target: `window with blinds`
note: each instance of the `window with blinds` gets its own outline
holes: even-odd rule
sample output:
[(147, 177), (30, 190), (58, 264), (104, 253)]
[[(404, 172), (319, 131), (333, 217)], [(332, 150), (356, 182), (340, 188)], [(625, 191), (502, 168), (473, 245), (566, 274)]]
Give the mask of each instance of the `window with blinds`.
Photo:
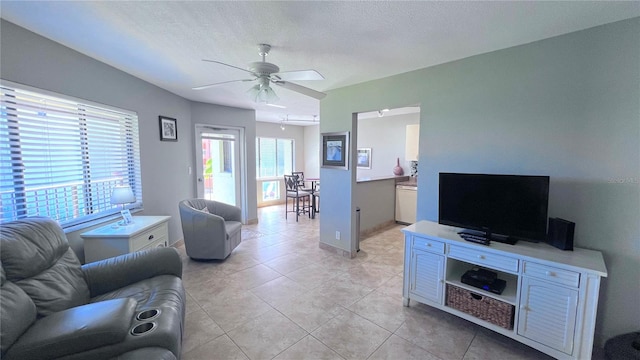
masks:
[(290, 174), (293, 170), (293, 140), (289, 139), (284, 139), (264, 138), (260, 137), (256, 139), (257, 163), (257, 178), (266, 178), (283, 176), (285, 174)]
[(55, 219), (64, 227), (70, 226), (120, 212), (121, 207), (110, 203), (112, 189), (117, 185), (129, 185), (138, 200), (125, 208), (142, 207), (142, 195), (137, 114), (131, 112), (68, 97), (8, 82), (2, 80), (0, 87), (0, 218), (2, 222), (33, 216), (45, 216)]

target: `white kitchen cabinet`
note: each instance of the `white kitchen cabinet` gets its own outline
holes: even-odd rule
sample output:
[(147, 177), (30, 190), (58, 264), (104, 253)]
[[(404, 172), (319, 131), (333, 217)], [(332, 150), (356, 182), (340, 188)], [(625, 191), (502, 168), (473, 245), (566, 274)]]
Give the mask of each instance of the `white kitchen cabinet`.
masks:
[(395, 221), (407, 224), (412, 224), (416, 222), (417, 206), (417, 186), (396, 185), (396, 190)]
[(418, 161), (419, 147), (419, 133), (420, 125), (418, 124), (406, 125), (406, 132), (405, 155), (405, 161)]
[[(406, 307), (413, 300), (448, 312), (521, 342), (558, 359), (591, 359), (600, 281), (607, 273), (602, 254), (598, 251), (576, 248), (572, 251), (563, 251), (544, 243), (519, 242), (514, 245), (494, 242), (487, 246), (465, 241), (457, 234), (461, 229), (426, 221), (421, 221), (403, 229), (405, 236), (405, 256), (403, 290), (403, 301)], [(488, 297), (496, 300), (497, 307), (509, 309), (513, 326), (500, 326), (473, 316), (461, 309), (448, 306), (444, 285), (457, 287), (475, 294), (479, 297)], [(496, 272), (499, 278), (506, 281), (506, 287), (500, 295), (461, 283), (460, 278), (466, 271), (478, 267), (482, 267)]]

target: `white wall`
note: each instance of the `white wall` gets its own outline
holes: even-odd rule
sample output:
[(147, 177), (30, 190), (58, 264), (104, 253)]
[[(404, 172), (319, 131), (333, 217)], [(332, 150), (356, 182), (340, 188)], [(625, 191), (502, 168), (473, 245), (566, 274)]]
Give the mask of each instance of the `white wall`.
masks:
[(318, 178), (320, 175), (320, 161), (319, 163), (320, 155), (320, 125), (304, 126), (304, 157), (305, 175), (310, 178)]
[[(321, 104), (321, 132), (348, 131), (357, 136), (358, 129), (352, 120), (352, 113), (417, 104), (421, 105), (420, 128), (420, 176), (418, 180), (418, 219), (437, 220), (438, 188), (438, 173), (443, 171), (547, 175), (551, 176), (549, 216), (564, 218), (576, 222), (575, 246), (602, 250), (610, 276), (603, 281), (596, 327), (596, 341), (600, 343), (615, 335), (637, 330), (640, 318), (636, 302), (640, 295), (640, 163), (640, 47), (640, 17), (619, 22), (374, 81), (330, 91)], [(355, 174), (353, 166), (347, 171), (321, 169), (323, 192), (337, 196), (323, 196), (323, 205), (335, 209), (334, 216), (320, 218), (320, 241), (349, 251), (355, 234), (353, 191)], [(333, 239), (336, 229), (348, 229), (340, 241)]]
[(388, 176), (393, 175), (393, 169), (398, 158), (405, 175), (410, 175), (410, 162), (405, 161), (406, 125), (419, 123), (420, 117), (419, 113), (408, 114), (361, 119), (358, 120), (358, 131), (357, 148), (372, 148), (372, 157), (371, 169), (357, 168), (357, 178), (369, 177)]
[[(174, 242), (182, 238), (177, 202), (194, 194), (194, 182), (188, 173), (188, 167), (194, 164), (190, 105), (189, 101), (109, 66), (8, 22), (3, 19), (0, 24), (0, 78), (7, 80), (91, 101), (134, 111), (138, 114), (141, 157), (141, 170), (143, 193), (144, 214), (155, 215), (170, 215), (169, 229), (170, 241)], [(160, 142), (159, 137), (159, 115), (176, 118), (178, 126), (178, 142)], [(84, 255), (82, 240), (77, 233), (70, 233), (68, 237), (71, 245), (82, 260)]]

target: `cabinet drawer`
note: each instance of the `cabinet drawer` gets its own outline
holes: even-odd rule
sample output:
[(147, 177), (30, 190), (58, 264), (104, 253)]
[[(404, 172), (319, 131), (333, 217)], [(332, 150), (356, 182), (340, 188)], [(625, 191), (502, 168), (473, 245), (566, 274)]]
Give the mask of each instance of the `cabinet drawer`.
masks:
[(523, 265), (523, 274), (525, 275), (534, 277), (577, 288), (579, 286), (580, 274), (576, 272), (571, 271), (540, 264), (525, 261)]
[(168, 238), (168, 228), (166, 223), (157, 226), (152, 228), (136, 236), (131, 239), (131, 251), (136, 251), (140, 250), (162, 238)]
[(481, 265), (491, 268), (516, 273), (518, 272), (518, 259), (508, 257), (494, 254), (492, 253), (483, 251), (479, 249), (473, 249), (452, 245), (449, 247), (449, 257), (455, 258), (461, 260), (474, 264)]
[(138, 251), (150, 249), (160, 247), (167, 247), (168, 243), (167, 238), (160, 238), (156, 239), (154, 238), (153, 240), (148, 243), (146, 247), (143, 248), (138, 250)]
[(444, 250), (445, 246), (444, 243), (430, 239), (426, 238), (418, 237), (413, 237), (413, 241), (412, 245), (413, 249), (423, 250), (435, 253), (444, 254)]

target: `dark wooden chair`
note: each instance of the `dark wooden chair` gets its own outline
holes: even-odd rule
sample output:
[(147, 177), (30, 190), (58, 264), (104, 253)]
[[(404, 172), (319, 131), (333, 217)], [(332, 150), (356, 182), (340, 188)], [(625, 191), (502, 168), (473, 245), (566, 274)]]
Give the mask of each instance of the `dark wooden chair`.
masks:
[[(285, 210), (285, 217), (286, 219), (289, 212), (296, 212), (296, 221), (298, 221), (299, 215), (308, 213), (311, 218), (311, 192), (302, 190), (301, 186), (299, 184), (299, 177), (296, 175), (284, 175), (284, 180), (286, 189)], [(292, 210), (288, 210), (289, 199), (294, 199)], [(302, 200), (302, 207), (300, 203)]]
[(311, 192), (314, 189), (311, 187), (306, 187), (306, 185), (304, 177), (304, 172), (292, 172), (292, 176), (297, 176), (298, 180), (298, 185), (300, 190), (305, 191)]

